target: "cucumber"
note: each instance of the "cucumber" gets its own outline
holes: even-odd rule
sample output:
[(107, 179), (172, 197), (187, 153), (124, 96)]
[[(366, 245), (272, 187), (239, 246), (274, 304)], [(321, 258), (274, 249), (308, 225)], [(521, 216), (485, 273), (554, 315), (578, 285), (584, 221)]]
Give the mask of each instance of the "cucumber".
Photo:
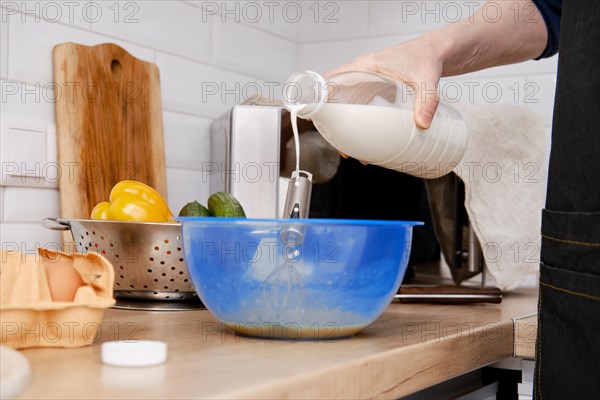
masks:
[(195, 216), (202, 217), (207, 217), (211, 215), (208, 209), (201, 204), (196, 201), (187, 204), (183, 207), (179, 213), (180, 218), (181, 217)]
[(219, 192), (210, 196), (208, 200), (208, 208), (211, 214), (212, 215), (217, 217), (240, 218), (245, 218), (246, 216), (242, 207), (238, 200), (228, 193), (223, 192)]

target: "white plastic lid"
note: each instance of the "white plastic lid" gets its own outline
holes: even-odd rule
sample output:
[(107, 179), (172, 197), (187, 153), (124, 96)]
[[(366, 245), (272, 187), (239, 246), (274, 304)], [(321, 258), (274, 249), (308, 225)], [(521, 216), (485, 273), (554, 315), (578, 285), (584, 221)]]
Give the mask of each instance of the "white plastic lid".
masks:
[(130, 342), (106, 342), (101, 345), (101, 359), (104, 364), (115, 366), (130, 367), (136, 367), (157, 365), (165, 362), (167, 357), (167, 343), (160, 341), (135, 341)]

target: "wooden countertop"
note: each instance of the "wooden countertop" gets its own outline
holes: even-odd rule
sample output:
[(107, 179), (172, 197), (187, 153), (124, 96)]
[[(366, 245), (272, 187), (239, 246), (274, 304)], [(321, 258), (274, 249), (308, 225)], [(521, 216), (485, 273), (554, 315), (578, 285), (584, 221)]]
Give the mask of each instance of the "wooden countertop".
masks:
[[(22, 351), (32, 364), (32, 381), (20, 398), (26, 399), (57, 398), (255, 398), (397, 398), (465, 373), (514, 354), (514, 319), (535, 313), (537, 296), (535, 290), (524, 290), (506, 294), (501, 305), (468, 305), (392, 304), (376, 322), (352, 338), (343, 340), (294, 342), (239, 337), (215, 320), (208, 311), (147, 312), (108, 309), (101, 327), (101, 333), (93, 345), (76, 349), (33, 349)], [(152, 339), (166, 341), (169, 347), (168, 360), (165, 365), (143, 368), (117, 368), (103, 365), (100, 360), (100, 341)]]
[(514, 356), (531, 360), (535, 359), (535, 345), (538, 325), (537, 314), (521, 318), (515, 319), (514, 350)]

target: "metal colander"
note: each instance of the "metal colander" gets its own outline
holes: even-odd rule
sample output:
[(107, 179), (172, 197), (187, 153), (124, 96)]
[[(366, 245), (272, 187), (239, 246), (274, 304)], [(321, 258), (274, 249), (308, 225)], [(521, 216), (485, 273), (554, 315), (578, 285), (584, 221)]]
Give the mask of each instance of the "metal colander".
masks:
[(140, 300), (184, 301), (198, 298), (190, 280), (184, 258), (181, 236), (181, 223), (171, 223), (132, 222), (76, 219), (46, 218), (42, 224), (48, 229), (65, 231), (70, 230), (73, 237), (73, 243), (78, 252), (83, 253), (94, 251), (104, 256), (113, 264), (115, 271), (115, 284), (114, 291), (117, 298)]

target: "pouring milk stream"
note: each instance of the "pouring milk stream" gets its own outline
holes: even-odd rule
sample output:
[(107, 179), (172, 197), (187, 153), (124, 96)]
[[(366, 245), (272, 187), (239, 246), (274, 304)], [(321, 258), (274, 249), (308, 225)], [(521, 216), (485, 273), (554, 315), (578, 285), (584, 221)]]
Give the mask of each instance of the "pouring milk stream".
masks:
[(422, 130), (416, 127), (413, 118), (414, 90), (405, 84), (379, 75), (363, 72), (348, 72), (334, 75), (325, 80), (320, 74), (310, 71), (293, 74), (284, 86), (284, 102), (291, 114), (293, 128), (296, 124), (296, 118), (311, 119), (322, 137), (340, 151), (358, 160), (424, 178), (436, 178), (451, 172), (458, 164), (465, 152), (468, 137), (466, 124), (458, 112), (441, 101), (429, 130)]

